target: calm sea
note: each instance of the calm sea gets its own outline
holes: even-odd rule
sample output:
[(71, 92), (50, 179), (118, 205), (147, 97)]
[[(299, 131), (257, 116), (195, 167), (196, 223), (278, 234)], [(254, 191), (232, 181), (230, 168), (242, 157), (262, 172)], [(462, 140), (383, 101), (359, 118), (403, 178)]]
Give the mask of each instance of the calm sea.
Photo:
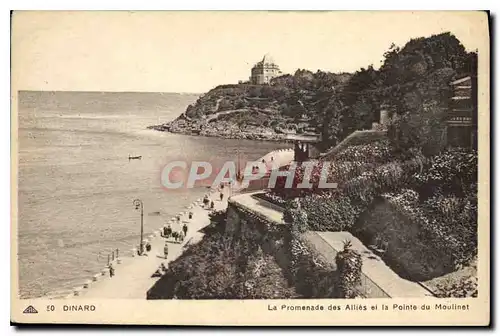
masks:
[[(146, 233), (151, 233), (206, 192), (206, 188), (166, 190), (160, 184), (161, 169), (168, 161), (181, 159), (220, 161), (236, 159), (237, 153), (242, 153), (244, 159), (255, 159), (274, 149), (289, 147), (279, 143), (197, 137), (165, 133), (145, 129), (148, 125), (158, 124), (175, 118), (197, 99), (197, 95), (165, 93), (35, 92), (19, 92), (19, 248), (20, 294), (22, 298), (36, 297), (62, 292), (82, 283), (100, 270), (106, 262), (106, 255), (113, 249), (128, 251), (139, 242), (140, 216), (131, 203), (138, 197), (144, 201), (144, 224)], [(129, 155), (142, 155), (142, 160), (128, 160)]]

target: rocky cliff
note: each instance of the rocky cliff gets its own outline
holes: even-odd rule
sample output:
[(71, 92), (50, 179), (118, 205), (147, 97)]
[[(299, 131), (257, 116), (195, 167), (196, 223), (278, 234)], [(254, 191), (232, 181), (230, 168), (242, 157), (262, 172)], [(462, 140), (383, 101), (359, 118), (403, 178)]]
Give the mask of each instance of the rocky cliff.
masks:
[(245, 83), (218, 86), (201, 96), (194, 105), (189, 105), (185, 112), (169, 123), (149, 127), (157, 130), (177, 133), (192, 134), (230, 138), (273, 140), (279, 140), (284, 138), (286, 134), (312, 134), (318, 132), (320, 121), (318, 114), (321, 109), (320, 103), (334, 94), (336, 85), (343, 83), (349, 79), (349, 74), (335, 74), (320, 72), (314, 73), (304, 70), (298, 70), (293, 76), (287, 75), (273, 79), (270, 85), (253, 85)]

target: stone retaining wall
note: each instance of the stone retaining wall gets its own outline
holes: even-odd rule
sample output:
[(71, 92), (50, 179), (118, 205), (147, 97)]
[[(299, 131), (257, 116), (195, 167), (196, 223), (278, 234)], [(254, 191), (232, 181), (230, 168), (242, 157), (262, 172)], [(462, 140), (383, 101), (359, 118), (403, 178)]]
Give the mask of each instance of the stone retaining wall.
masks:
[(353, 233), (367, 246), (375, 243), (376, 240), (388, 242), (384, 256), (384, 260), (390, 265), (392, 269), (402, 277), (407, 278), (413, 281), (423, 281), (452, 272), (453, 266), (452, 257), (441, 250), (434, 248), (427, 243), (419, 224), (413, 221), (399, 211), (386, 200), (381, 199), (376, 202), (364, 213), (360, 217), (352, 228)]

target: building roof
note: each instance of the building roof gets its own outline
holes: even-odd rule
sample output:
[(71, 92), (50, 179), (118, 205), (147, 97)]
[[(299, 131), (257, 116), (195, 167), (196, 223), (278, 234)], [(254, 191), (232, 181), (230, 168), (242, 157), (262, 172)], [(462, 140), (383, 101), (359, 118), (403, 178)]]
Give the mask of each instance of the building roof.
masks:
[(266, 53), (263, 58), (262, 61), (263, 64), (275, 64), (275, 62), (272, 56), (268, 53)]

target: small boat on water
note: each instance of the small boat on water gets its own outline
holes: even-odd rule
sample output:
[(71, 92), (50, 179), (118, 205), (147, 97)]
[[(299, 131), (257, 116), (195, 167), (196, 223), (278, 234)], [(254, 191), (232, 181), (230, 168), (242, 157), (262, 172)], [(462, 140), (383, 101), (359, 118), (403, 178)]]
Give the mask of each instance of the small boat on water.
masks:
[(130, 162), (130, 160), (141, 160), (142, 158), (142, 156), (130, 156), (130, 154), (128, 158)]

